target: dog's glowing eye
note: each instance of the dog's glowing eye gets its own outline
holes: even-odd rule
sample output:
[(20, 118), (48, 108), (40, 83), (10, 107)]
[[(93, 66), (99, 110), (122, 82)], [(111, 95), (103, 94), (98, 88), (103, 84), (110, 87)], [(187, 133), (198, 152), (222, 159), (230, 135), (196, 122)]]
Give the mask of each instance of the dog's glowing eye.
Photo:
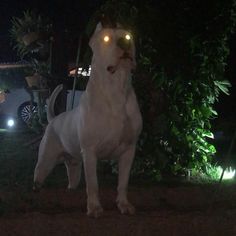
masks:
[(109, 42), (110, 41), (110, 37), (108, 36), (106, 36), (103, 38), (104, 42)]
[(128, 40), (132, 39), (130, 38), (132, 37), (128, 34), (126, 34), (125, 38)]

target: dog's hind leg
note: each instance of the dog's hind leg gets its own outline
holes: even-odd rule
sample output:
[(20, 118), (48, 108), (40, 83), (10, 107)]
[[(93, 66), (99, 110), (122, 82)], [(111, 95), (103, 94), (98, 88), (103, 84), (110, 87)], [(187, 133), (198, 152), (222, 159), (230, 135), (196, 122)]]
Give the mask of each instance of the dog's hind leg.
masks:
[(117, 190), (118, 190), (117, 204), (119, 209), (122, 214), (134, 214), (135, 212), (135, 208), (129, 202), (127, 198), (127, 190), (129, 178), (130, 170), (133, 162), (135, 151), (135, 146), (132, 146), (128, 148), (126, 152), (125, 151), (119, 159), (119, 173), (118, 186)]
[(70, 157), (66, 158), (65, 163), (64, 161), (67, 170), (68, 182), (69, 182), (68, 187), (68, 189), (76, 189), (80, 181), (82, 168), (82, 158), (76, 158), (69, 156)]
[(43, 183), (45, 179), (59, 161), (62, 156), (63, 151), (61, 146), (60, 143), (55, 140), (55, 137), (51, 135), (45, 135), (42, 140), (40, 144), (39, 150), (38, 161), (34, 171), (34, 190), (38, 190), (41, 186)]

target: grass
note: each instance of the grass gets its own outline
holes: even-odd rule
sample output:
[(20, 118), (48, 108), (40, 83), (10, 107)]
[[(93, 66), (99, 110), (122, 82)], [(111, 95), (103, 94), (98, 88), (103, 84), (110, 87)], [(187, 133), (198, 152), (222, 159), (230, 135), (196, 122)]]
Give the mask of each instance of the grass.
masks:
[[(0, 190), (10, 190), (17, 186), (23, 189), (28, 190), (32, 190), (33, 180), (33, 174), (34, 170), (37, 160), (37, 145), (25, 145), (38, 135), (26, 130), (17, 130), (19, 131), (10, 130), (4, 132), (0, 130)], [(57, 166), (46, 180), (44, 184), (45, 187), (67, 187), (67, 181), (66, 170), (63, 164)], [(113, 185), (117, 180), (117, 174), (112, 174), (111, 167), (109, 162), (98, 162), (98, 175), (101, 181), (101, 183), (105, 183), (105, 185)], [(197, 183), (198, 182), (204, 182), (204, 180), (200, 175), (200, 178), (197, 174), (197, 177), (194, 175), (192, 179), (198, 179)], [(148, 184), (153, 184), (153, 182), (145, 178), (144, 180), (142, 177), (141, 182)], [(136, 185), (137, 181), (137, 177), (131, 177), (131, 184)], [(210, 179), (206, 182), (209, 183)]]
[[(32, 196), (33, 176), (34, 170), (37, 160), (37, 152), (38, 154), (37, 146), (27, 145), (31, 140), (37, 136), (37, 135), (29, 131), (23, 130), (13, 131), (15, 130), (5, 131), (0, 130), (0, 215), (11, 212), (15, 212), (19, 209), (22, 209), (21, 204), (23, 202), (27, 204), (30, 209), (39, 209), (40, 202)], [(44, 184), (44, 189), (54, 189), (61, 188), (66, 189), (67, 185), (67, 179), (66, 170), (63, 164), (57, 166), (46, 180)], [(198, 181), (172, 181), (164, 180), (158, 183), (145, 178), (132, 177), (129, 185), (138, 186), (144, 186), (148, 188), (157, 185), (173, 186), (186, 185), (192, 185), (197, 182), (199, 184), (210, 184), (210, 181), (203, 183), (202, 178)], [(109, 186), (115, 189), (117, 182), (117, 174), (112, 174), (110, 163), (106, 162), (98, 162), (98, 175), (100, 184), (105, 187)], [(84, 177), (82, 177), (82, 184), (80, 184), (80, 188), (84, 188)]]
[(29, 187), (30, 181), (32, 182), (33, 171), (33, 167), (36, 161), (36, 152), (28, 147), (25, 147), (24, 144), (29, 141), (33, 134), (26, 132), (6, 132), (0, 134), (1, 141), (0, 144), (0, 167), (1, 165), (0, 174), (0, 186), (1, 190), (10, 189), (18, 185), (24, 186), (25, 188)]
[[(27, 131), (17, 132), (8, 132), (0, 133), (0, 187), (1, 191), (6, 190), (11, 190), (19, 186), (22, 189), (31, 191), (33, 183), (33, 174), (34, 170), (37, 160), (37, 146), (32, 147), (32, 146), (26, 144), (36, 136), (34, 133)], [(67, 184), (66, 175), (65, 169), (63, 165), (58, 165), (55, 169), (51, 175), (45, 183), (45, 186), (58, 186)]]
[[(24, 130), (20, 131), (12, 131), (0, 132), (0, 215), (7, 213), (15, 212), (22, 208), (22, 202), (23, 202), (33, 209), (38, 204), (38, 200), (34, 200), (32, 188), (33, 184), (33, 178), (34, 170), (37, 160), (37, 156), (38, 150), (37, 146), (27, 145), (31, 140), (37, 136), (37, 135), (29, 131)], [(50, 175), (47, 179), (44, 184), (45, 188), (55, 188), (62, 187), (66, 188), (67, 182), (66, 171), (64, 165), (58, 165)]]

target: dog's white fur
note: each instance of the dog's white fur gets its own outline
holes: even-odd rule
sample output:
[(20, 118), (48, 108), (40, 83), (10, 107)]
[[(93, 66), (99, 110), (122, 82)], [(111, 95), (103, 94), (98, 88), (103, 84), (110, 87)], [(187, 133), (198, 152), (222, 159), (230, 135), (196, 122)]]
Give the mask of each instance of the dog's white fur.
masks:
[[(142, 127), (142, 120), (135, 94), (131, 82), (131, 70), (135, 65), (135, 57), (134, 44), (131, 38), (131, 43), (130, 48), (124, 49), (117, 44), (117, 40), (124, 37), (128, 32), (122, 29), (103, 28), (99, 22), (90, 42), (90, 46), (93, 52), (91, 76), (86, 89), (81, 98), (79, 106), (69, 112), (65, 112), (53, 118), (54, 116), (52, 111), (56, 97), (62, 88), (62, 86), (58, 86), (54, 91), (49, 99), (48, 114), (49, 123), (46, 130), (40, 145), (38, 160), (34, 174), (34, 178), (35, 186), (40, 186), (53, 168), (60, 161), (64, 161), (67, 169), (68, 179), (69, 183), (68, 187), (72, 189), (76, 188), (80, 180), (82, 161), (84, 165), (87, 194), (87, 215), (97, 217), (103, 212), (99, 199), (97, 177), (96, 170), (97, 160), (101, 158), (117, 158), (119, 165), (119, 171), (117, 204), (121, 213), (133, 214), (135, 211), (134, 207), (130, 204), (127, 198), (127, 190), (129, 175), (135, 152), (136, 143)], [(103, 39), (105, 35), (109, 35), (110, 41), (106, 43)]]

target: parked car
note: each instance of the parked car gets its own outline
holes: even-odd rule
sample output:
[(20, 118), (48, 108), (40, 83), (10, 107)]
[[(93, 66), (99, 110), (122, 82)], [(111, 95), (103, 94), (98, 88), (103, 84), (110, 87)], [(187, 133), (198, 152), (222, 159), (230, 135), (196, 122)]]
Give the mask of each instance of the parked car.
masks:
[[(30, 96), (23, 87), (18, 89), (14, 89), (12, 90), (8, 93), (6, 93), (5, 101), (4, 102), (0, 104), (0, 127), (14, 126), (13, 125), (21, 122), (25, 119), (26, 111), (30, 104)], [(30, 116), (30, 113), (26, 114)]]
[[(2, 103), (0, 103), (0, 128), (9, 128), (16, 125), (23, 125), (28, 123), (34, 113), (37, 112), (37, 104), (35, 101), (32, 105), (30, 99), (30, 94), (23, 88), (19, 88), (17, 89), (13, 89), (8, 93), (6, 95), (5, 101)], [(71, 105), (72, 91), (68, 89), (67, 100), (67, 110), (71, 110)], [(75, 93), (74, 102), (74, 106), (77, 106), (79, 102), (80, 97), (83, 92), (84, 91), (76, 91)]]

